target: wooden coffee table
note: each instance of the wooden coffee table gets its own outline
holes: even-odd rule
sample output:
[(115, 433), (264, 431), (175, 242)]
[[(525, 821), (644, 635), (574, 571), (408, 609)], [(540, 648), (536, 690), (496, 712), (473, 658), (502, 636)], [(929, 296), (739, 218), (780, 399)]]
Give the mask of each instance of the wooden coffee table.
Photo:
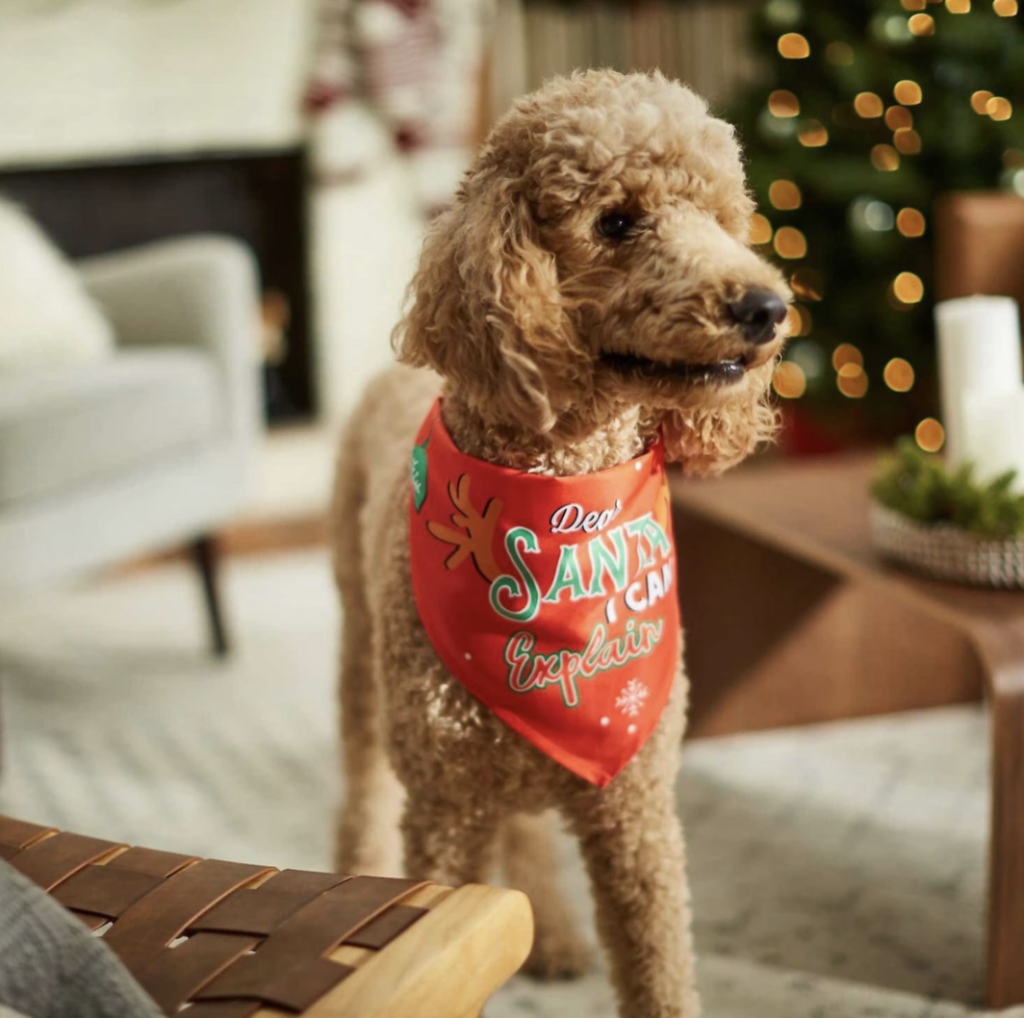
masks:
[(680, 595), (687, 635), (686, 654), (692, 682), (692, 735), (706, 735), (891, 712), (989, 698), (992, 716), (992, 817), (988, 902), (988, 999), (993, 1008), (1024, 1003), (1024, 593), (987, 591), (921, 579), (887, 564), (871, 548), (868, 526), (868, 491), (872, 458), (842, 458), (754, 465), (714, 481), (673, 480), (674, 517), (679, 555)]

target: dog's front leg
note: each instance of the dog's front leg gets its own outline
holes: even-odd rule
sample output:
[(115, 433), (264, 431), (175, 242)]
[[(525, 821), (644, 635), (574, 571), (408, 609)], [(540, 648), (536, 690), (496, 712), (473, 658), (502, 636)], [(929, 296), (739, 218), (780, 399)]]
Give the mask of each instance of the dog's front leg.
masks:
[(491, 865), (498, 827), (498, 815), (492, 804), (470, 801), (459, 802), (436, 794), (426, 786), (408, 786), (402, 828), (405, 847), (405, 870), (407, 876), (453, 886), (485, 881)]
[(537, 816), (518, 814), (507, 818), (502, 825), (502, 844), (506, 877), (511, 886), (526, 893), (530, 899), (534, 915), (535, 932), (533, 949), (524, 967), (526, 973), (539, 979), (554, 980), (574, 978), (584, 973), (589, 966), (591, 953), (588, 945), (577, 929), (577, 920), (558, 881), (559, 862), (553, 815), (545, 814)]
[(645, 750), (607, 789), (588, 792), (569, 806), (570, 823), (578, 836), (592, 886), (598, 930), (608, 954), (621, 1017), (627, 1018), (696, 1018), (700, 1011), (695, 985), (689, 902), (682, 829), (674, 809), (673, 778), (664, 768), (651, 766)]

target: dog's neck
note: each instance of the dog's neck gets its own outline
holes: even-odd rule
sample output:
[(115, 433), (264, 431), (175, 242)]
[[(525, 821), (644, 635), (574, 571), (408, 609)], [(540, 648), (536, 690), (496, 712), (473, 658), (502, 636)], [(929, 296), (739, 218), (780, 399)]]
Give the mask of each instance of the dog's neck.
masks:
[(586, 414), (564, 414), (555, 429), (543, 435), (522, 427), (489, 422), (458, 393), (445, 387), (442, 418), (457, 448), (465, 454), (500, 465), (527, 472), (559, 476), (580, 475), (616, 466), (640, 455), (654, 438), (656, 426), (645, 418), (640, 407), (610, 404), (598, 411), (588, 406)]

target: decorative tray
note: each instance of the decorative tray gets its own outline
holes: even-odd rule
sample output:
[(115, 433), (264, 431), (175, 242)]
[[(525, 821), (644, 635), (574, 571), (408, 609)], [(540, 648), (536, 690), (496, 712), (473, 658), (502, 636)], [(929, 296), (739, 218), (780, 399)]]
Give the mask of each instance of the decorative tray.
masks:
[(932, 578), (994, 588), (1024, 588), (1024, 538), (991, 539), (979, 536), (947, 523), (926, 525), (911, 519), (877, 502), (871, 504), (871, 532), (874, 545), (881, 554)]

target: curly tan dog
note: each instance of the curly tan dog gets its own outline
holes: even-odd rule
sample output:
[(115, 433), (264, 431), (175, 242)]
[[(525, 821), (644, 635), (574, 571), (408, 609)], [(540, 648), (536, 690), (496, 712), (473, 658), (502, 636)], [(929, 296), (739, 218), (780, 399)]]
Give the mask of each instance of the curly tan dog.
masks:
[(532, 896), (538, 928), (532, 970), (555, 977), (581, 971), (586, 956), (552, 877), (554, 853), (542, 811), (557, 809), (580, 841), (622, 1013), (647, 1018), (697, 1015), (682, 834), (672, 795), (687, 703), (687, 683), (680, 662), (670, 699), (651, 737), (611, 783), (599, 788), (557, 763), (498, 719), (445, 668), (424, 629), (410, 583), (409, 460), (416, 431), (441, 386), (444, 425), (461, 453), (533, 474), (580, 475), (615, 467), (640, 455), (661, 437), (667, 458), (694, 475), (720, 471), (738, 462), (773, 433), (776, 421), (765, 396), (782, 343), (788, 291), (780, 274), (747, 246), (752, 209), (734, 131), (688, 89), (661, 76), (597, 71), (557, 79), (522, 100), (499, 122), (473, 163), (451, 208), (432, 226), (411, 291), (412, 304), (395, 337), (400, 361), (432, 372), (396, 368), (372, 385), (344, 435), (336, 488), (336, 572), (344, 607), (341, 694), (347, 798), (340, 828), (338, 864), (344, 872), (399, 870), (399, 815), (407, 873), (454, 884), (483, 878), (500, 827), (511, 880)]

